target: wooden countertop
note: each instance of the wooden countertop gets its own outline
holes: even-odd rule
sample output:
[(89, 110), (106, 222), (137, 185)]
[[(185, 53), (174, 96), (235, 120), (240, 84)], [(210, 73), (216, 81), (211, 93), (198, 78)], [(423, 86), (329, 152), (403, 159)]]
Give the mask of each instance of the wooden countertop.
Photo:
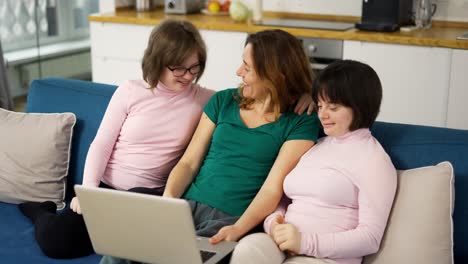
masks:
[[(408, 32), (403, 32), (399, 31), (391, 33), (371, 32), (352, 29), (345, 31), (339, 31), (282, 27), (277, 27), (297, 36), (333, 39), (354, 40), (398, 44), (464, 49), (468, 49), (468, 40), (456, 40), (456, 37), (468, 31), (468, 23), (448, 22), (439, 22), (435, 21), (433, 27), (429, 29), (419, 29)], [(239, 23), (235, 22), (228, 16), (219, 16), (198, 14), (182, 15), (168, 15), (164, 13), (162, 9), (145, 12), (137, 12), (133, 10), (125, 9), (112, 13), (94, 14), (89, 16), (89, 21), (143, 25), (157, 25), (164, 19), (169, 17), (173, 18), (189, 20), (200, 29), (229, 31), (250, 33), (273, 28), (268, 26), (255, 25), (250, 23)], [(282, 17), (286, 18), (315, 19), (330, 20), (348, 22), (354, 22), (359, 18), (351, 17), (335, 17), (319, 15), (312, 15), (304, 14), (293, 16), (281, 13), (265, 12), (264, 18), (275, 18)]]

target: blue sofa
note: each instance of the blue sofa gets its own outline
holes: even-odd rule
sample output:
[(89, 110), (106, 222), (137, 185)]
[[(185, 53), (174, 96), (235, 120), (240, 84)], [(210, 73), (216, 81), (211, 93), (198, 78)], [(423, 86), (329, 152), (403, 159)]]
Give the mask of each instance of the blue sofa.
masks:
[[(455, 172), (455, 186), (456, 192), (454, 218), (454, 248), (455, 264), (468, 263), (468, 131), (410, 125), (377, 122), (372, 129), (374, 136), (378, 139), (389, 154), (397, 169), (407, 169), (431, 165), (447, 160), (453, 164)], [(77, 120), (73, 137), (71, 161), (67, 184), (67, 192), (68, 202), (74, 194), (72, 186), (76, 183), (81, 183), (84, 162), (88, 148), (95, 135), (108, 103), (116, 87), (109, 85), (73, 80), (53, 78), (48, 78), (34, 81), (30, 88), (27, 105), (27, 112), (45, 113), (58, 112), (72, 112), (76, 114)], [(47, 263), (98, 263), (101, 257), (96, 255), (70, 260), (56, 260), (44, 256), (35, 242), (33, 226), (28, 219), (21, 214), (15, 205), (0, 202), (0, 263), (32, 263), (36, 264)]]

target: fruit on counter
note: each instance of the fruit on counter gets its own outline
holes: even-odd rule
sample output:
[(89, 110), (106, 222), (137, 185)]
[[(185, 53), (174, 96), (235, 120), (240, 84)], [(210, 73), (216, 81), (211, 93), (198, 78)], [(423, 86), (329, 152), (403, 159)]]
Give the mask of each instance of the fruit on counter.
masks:
[(249, 15), (249, 11), (247, 7), (242, 3), (238, 0), (234, 0), (230, 5), (229, 9), (229, 13), (232, 19), (238, 22), (242, 22), (246, 21)]
[(219, 2), (215, 0), (211, 0), (208, 4), (207, 6), (207, 10), (212, 13), (217, 13), (221, 10), (221, 6)]
[(230, 4), (230, 0), (226, 0), (221, 6), (221, 11), (226, 12), (230, 11), (229, 10)]

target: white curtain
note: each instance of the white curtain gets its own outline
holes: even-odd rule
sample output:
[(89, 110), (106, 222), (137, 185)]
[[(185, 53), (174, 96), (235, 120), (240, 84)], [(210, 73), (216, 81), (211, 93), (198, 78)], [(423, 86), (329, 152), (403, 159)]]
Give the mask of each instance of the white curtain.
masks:
[(4, 60), (2, 47), (0, 41), (0, 108), (3, 108), (9, 110), (13, 110), (13, 103), (10, 94), (9, 86), (6, 72), (6, 68)]

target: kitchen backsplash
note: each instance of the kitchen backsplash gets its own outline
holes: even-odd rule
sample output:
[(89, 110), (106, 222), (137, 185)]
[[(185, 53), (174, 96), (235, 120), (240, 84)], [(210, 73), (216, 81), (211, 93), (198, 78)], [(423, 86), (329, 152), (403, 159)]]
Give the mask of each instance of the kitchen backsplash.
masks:
[[(282, 12), (301, 13), (326, 14), (331, 15), (338, 15), (361, 16), (361, 4), (362, 0), (286, 0), (288, 1), (280, 0), (263, 0), (263, 10), (268, 11)], [(254, 1), (250, 0), (240, 0), (248, 5)]]
[(434, 16), (433, 20), (452, 21), (461, 21), (468, 22), (468, 0), (436, 0), (435, 3), (439, 6)]
[[(356, 16), (360, 17), (362, 12), (362, 0), (287, 0), (289, 1), (281, 0), (263, 0), (263, 7), (265, 11), (285, 12), (302, 13), (310, 13), (319, 14)], [(468, 22), (468, 0), (435, 0), (434, 3), (436, 3), (438, 7), (433, 19), (445, 21), (463, 21)], [(249, 6), (254, 0), (240, 0)]]
[[(280, 0), (263, 0), (263, 9), (266, 11), (281, 12), (302, 13), (325, 14), (330, 15), (361, 16), (362, 6), (362, 0)], [(433, 19), (445, 21), (461, 21), (468, 22), (468, 0), (434, 0), (438, 7), (437, 11)], [(114, 0), (114, 7), (108, 2), (113, 2), (108, 0), (100, 0), (102, 8), (100, 9), (107, 12), (112, 10), (112, 8), (125, 6), (134, 5), (135, 0)], [(249, 6), (252, 6), (254, 0), (239, 0)], [(163, 5), (164, 0), (154, 0), (155, 4)]]

